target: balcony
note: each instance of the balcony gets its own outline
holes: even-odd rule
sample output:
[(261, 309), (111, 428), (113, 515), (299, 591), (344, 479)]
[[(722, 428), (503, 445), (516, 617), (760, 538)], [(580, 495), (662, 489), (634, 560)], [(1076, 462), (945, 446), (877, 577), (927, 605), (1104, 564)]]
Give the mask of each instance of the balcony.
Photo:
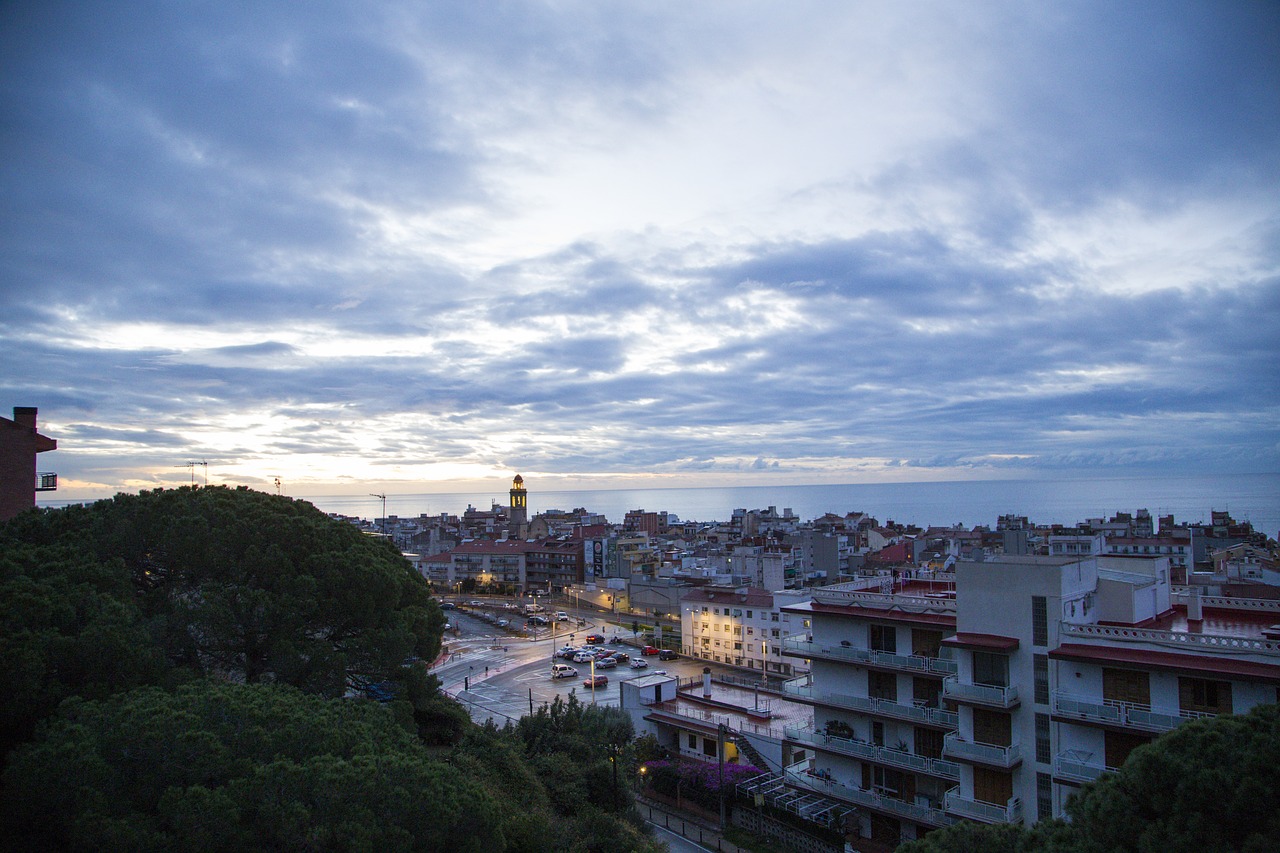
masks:
[(1163, 733), (1171, 730), (1190, 720), (1216, 716), (1215, 714), (1175, 709), (1153, 710), (1150, 706), (1122, 701), (1082, 697), (1058, 691), (1053, 694), (1052, 710), (1055, 715), (1064, 719), (1135, 729), (1156, 733)]
[(806, 743), (817, 748), (868, 761), (953, 780), (959, 780), (960, 767), (956, 764), (943, 759), (931, 758), (851, 739), (793, 727), (784, 727), (786, 739)]
[(958, 733), (954, 732), (944, 736), (943, 754), (948, 757), (1006, 769), (1012, 768), (1021, 762), (1020, 745), (999, 746), (964, 739)]
[(789, 682), (784, 685), (784, 694), (816, 704), (842, 708), (940, 727), (953, 729), (958, 726), (958, 714), (944, 709), (915, 704), (904, 705), (886, 699), (818, 691), (811, 685)]
[(977, 704), (1004, 709), (1009, 709), (1019, 704), (1018, 692), (1016, 686), (1012, 685), (1002, 687), (961, 682), (958, 677), (952, 676), (943, 680), (943, 694), (946, 698), (969, 704)]
[(945, 811), (965, 818), (993, 824), (1005, 823), (1010, 824), (1021, 822), (1021, 803), (1019, 798), (1015, 797), (1002, 806), (962, 797), (958, 787), (950, 790), (944, 795)]
[(842, 644), (834, 645), (817, 643), (802, 639), (788, 638), (783, 641), (783, 653), (810, 659), (814, 658), (861, 665), (871, 665), (916, 674), (953, 675), (957, 672), (957, 662), (948, 658), (903, 655)]
[(785, 777), (788, 784), (820, 794), (840, 799), (917, 822), (939, 827), (954, 824), (957, 820), (935, 803), (923, 798), (916, 802), (910, 802), (896, 798), (886, 791), (863, 789), (855, 785), (848, 785), (811, 771), (807, 761), (786, 768)]
[(36, 474), (35, 485), (35, 492), (56, 491), (58, 487), (58, 475), (55, 473), (44, 472)]
[(1093, 753), (1080, 750), (1067, 750), (1054, 757), (1054, 773), (1056, 777), (1065, 781), (1080, 783), (1091, 782), (1108, 773), (1116, 772), (1117, 768), (1108, 767), (1100, 762), (1093, 759)]

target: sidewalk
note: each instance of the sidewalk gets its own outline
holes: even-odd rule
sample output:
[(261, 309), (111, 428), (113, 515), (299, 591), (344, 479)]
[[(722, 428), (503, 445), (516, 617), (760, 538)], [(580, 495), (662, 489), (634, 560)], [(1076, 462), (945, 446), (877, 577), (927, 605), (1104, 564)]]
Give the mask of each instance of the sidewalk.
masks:
[(635, 799), (637, 809), (648, 822), (673, 832), (712, 850), (728, 853), (751, 853), (747, 848), (742, 848), (723, 838), (716, 823), (686, 812), (678, 811), (673, 807), (661, 802), (638, 794)]

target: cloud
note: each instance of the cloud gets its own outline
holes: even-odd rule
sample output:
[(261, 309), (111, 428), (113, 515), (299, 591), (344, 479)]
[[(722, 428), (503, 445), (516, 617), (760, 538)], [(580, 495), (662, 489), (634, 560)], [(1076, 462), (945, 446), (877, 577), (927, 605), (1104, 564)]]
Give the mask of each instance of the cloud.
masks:
[(1280, 332), (1280, 122), (1277, 18), (1265, 6), (1178, 5), (873, 8), (812, 2), (793, 9), (637, 6), (353, 5), (272, 8), (26, 5), (0, 10), (0, 212), (0, 396), (40, 408), (69, 480), (100, 490), (182, 476), (184, 456), (216, 459), (225, 476), (243, 481), (473, 478), (507, 470), (576, 477), (695, 475), (784, 479), (1131, 468), (1274, 470), (1279, 466)]

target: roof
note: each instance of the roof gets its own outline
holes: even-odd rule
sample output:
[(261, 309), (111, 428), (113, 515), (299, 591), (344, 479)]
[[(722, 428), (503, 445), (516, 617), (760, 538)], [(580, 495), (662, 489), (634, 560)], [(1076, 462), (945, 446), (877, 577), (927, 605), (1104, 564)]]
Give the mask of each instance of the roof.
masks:
[(723, 605), (743, 605), (759, 607), (772, 607), (774, 602), (773, 593), (760, 588), (746, 588), (745, 594), (737, 592), (737, 588), (733, 589), (722, 587), (699, 587), (692, 589), (681, 597), (682, 603), (711, 603)]
[(1049, 652), (1049, 658), (1104, 664), (1136, 666), (1146, 668), (1187, 672), (1205, 676), (1232, 677), (1254, 680), (1280, 681), (1280, 664), (1270, 664), (1236, 659), (1220, 654), (1189, 655), (1167, 652), (1096, 645), (1064, 644)]
[(875, 608), (852, 605), (834, 605), (811, 601), (806, 601), (780, 608), (785, 612), (839, 615), (883, 621), (894, 621), (912, 624), (955, 628), (956, 618), (954, 613), (937, 613), (909, 611), (895, 608)]
[(942, 645), (974, 650), (985, 650), (1008, 651), (1018, 648), (1019, 642), (1018, 638), (987, 634), (961, 632), (942, 640)]

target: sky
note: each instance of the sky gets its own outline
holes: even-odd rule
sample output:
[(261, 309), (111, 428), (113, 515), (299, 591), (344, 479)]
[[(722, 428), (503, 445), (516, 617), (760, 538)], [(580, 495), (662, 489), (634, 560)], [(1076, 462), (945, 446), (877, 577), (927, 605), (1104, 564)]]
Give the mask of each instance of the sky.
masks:
[(18, 2), (0, 4), (0, 408), (38, 406), (41, 432), (60, 442), (38, 465), (60, 475), (58, 499), (82, 499), (203, 480), (299, 494), (456, 491), (521, 475), (545, 489), (843, 483), (1280, 471), (1280, 6), (1270, 2), (289, 2)]

